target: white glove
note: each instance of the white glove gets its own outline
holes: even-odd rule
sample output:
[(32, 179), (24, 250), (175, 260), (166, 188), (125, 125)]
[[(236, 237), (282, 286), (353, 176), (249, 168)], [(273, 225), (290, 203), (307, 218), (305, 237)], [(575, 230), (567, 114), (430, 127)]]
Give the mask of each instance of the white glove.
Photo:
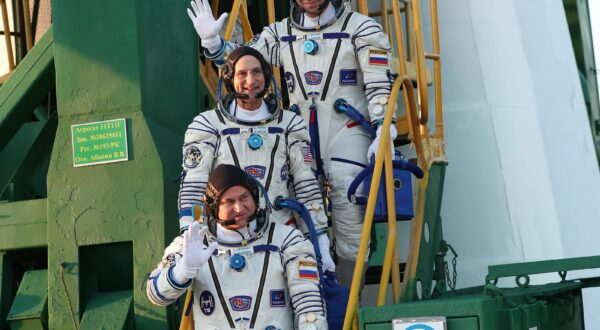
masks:
[[(370, 163), (372, 156), (376, 155), (378, 149), (383, 127), (381, 126), (377, 128), (376, 136), (368, 150), (367, 154), (367, 158)], [(393, 140), (397, 137), (397, 132), (394, 124), (390, 125), (390, 143), (392, 159), (393, 160), (395, 156)]]
[(195, 29), (198, 35), (201, 39), (202, 47), (206, 48), (210, 52), (214, 52), (220, 45), (221, 41), (218, 35), (225, 20), (228, 16), (228, 13), (224, 13), (216, 20), (214, 19), (210, 5), (208, 0), (191, 0), (191, 10), (189, 7), (187, 10), (188, 15), (193, 23)]
[(321, 259), (323, 266), (323, 271), (327, 271), (335, 272), (335, 264), (330, 254), (330, 242), (328, 238), (327, 234), (324, 233), (317, 236), (318, 242), (319, 247), (321, 255)]
[(324, 330), (328, 329), (327, 319), (323, 316), (314, 312), (309, 312), (299, 316), (298, 325), (298, 330)]
[(202, 227), (199, 222), (195, 222), (190, 225), (188, 230), (183, 233), (183, 245), (182, 256), (173, 269), (173, 275), (176, 282), (181, 283), (185, 283), (190, 279), (195, 277), (199, 268), (205, 264), (219, 245), (215, 242), (211, 243), (207, 248), (203, 242), (208, 229), (206, 226)]

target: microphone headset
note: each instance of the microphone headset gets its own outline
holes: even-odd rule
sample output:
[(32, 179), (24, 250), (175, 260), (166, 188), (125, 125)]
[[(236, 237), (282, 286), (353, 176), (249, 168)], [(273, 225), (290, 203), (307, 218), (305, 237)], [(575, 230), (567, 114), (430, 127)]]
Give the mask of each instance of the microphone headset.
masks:
[(256, 94), (256, 98), (262, 98), (266, 94), (269, 85), (272, 79), (272, 70), (270, 65), (264, 58), (260, 52), (251, 47), (245, 46), (241, 46), (230, 53), (227, 57), (225, 63), (222, 68), (222, 74), (223, 82), (228, 92), (234, 95), (235, 98), (244, 99), (248, 99), (250, 95), (236, 92), (234, 86), (233, 81), (235, 73), (235, 66), (241, 57), (248, 55), (255, 57), (260, 63), (264, 78), (264, 83), (263, 90)]
[[(219, 192), (210, 182), (210, 178), (204, 195), (205, 213), (205, 219), (211, 233), (216, 237), (216, 225), (219, 224), (224, 227), (232, 225), (237, 222), (233, 219), (220, 219), (218, 216), (219, 198), (222, 193), (231, 187), (239, 185), (248, 189), (255, 203), (256, 211), (247, 221), (250, 222), (257, 219), (256, 233), (264, 231), (266, 223), (268, 225), (268, 216), (271, 212), (272, 206), (265, 190), (261, 183), (253, 177), (249, 176), (240, 169), (232, 165), (227, 165), (223, 164), (216, 167), (222, 171), (225, 169), (230, 172), (234, 171), (238, 172), (235, 176), (236, 183), (227, 186)], [(261, 205), (261, 199), (264, 199), (264, 205)], [(241, 175), (245, 176), (242, 179)]]

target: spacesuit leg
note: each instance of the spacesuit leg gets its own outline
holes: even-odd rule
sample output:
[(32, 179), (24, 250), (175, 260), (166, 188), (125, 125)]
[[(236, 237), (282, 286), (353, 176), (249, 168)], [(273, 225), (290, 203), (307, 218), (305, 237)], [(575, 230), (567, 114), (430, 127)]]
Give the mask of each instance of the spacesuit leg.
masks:
[[(330, 190), (330, 196), (333, 228), (336, 244), (336, 253), (339, 258), (352, 261), (356, 260), (362, 232), (365, 210), (365, 206), (357, 205), (350, 202), (347, 197), (347, 193), (349, 186), (359, 172), (366, 168), (366, 153), (370, 140), (364, 134), (354, 134), (349, 129), (348, 134), (344, 134), (334, 142), (333, 147), (328, 148), (328, 153), (325, 162), (325, 169)], [(368, 250), (364, 261), (368, 260)]]

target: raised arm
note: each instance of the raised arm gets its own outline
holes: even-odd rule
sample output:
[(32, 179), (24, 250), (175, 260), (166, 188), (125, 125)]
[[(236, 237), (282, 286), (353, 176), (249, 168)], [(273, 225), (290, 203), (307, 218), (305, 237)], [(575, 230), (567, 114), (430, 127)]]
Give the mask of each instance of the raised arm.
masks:
[(194, 121), (189, 125), (184, 138), (182, 167), (181, 184), (178, 199), (180, 232), (184, 230), (194, 221), (192, 214), (192, 207), (202, 203), (202, 199), (205, 191), (209, 173), (212, 167), (214, 157), (219, 141), (219, 131), (211, 125), (204, 113), (194, 117)]
[(147, 283), (147, 295), (151, 302), (157, 305), (163, 306), (168, 305), (177, 299), (192, 283), (197, 273), (199, 268), (205, 264), (217, 248), (217, 243), (213, 242), (207, 248), (203, 243), (208, 227), (200, 228), (200, 224), (196, 222), (182, 235), (176, 238), (165, 250), (165, 254), (155, 270), (151, 274)]
[[(228, 14), (226, 13), (222, 14), (217, 20), (213, 17), (211, 7), (207, 0), (193, 0), (187, 11), (197, 33), (201, 40), (201, 44), (204, 49), (204, 53), (207, 59), (211, 60), (219, 67), (224, 64), (225, 59), (228, 54), (239, 46), (232, 42), (226, 41), (218, 34)], [(280, 66), (279, 55), (279, 39), (275, 24), (265, 27), (261, 33), (256, 35), (247, 45), (252, 47), (260, 51), (264, 58), (268, 60), (273, 65)]]

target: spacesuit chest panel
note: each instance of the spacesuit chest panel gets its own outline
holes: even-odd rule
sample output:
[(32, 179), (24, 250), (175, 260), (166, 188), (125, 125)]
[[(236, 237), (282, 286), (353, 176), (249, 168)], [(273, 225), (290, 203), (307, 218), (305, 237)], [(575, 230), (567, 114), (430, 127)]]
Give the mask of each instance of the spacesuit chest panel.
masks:
[[(254, 329), (264, 329), (270, 326), (283, 329), (293, 329), (293, 315), (289, 300), (289, 296), (279, 253), (275, 252), (259, 252), (245, 255), (245, 267), (239, 271), (230, 267), (230, 256), (226, 254), (212, 257), (214, 267), (217, 279), (216, 284), (209, 267), (202, 267), (199, 272), (194, 282), (193, 289), (200, 300), (194, 303), (197, 307), (194, 314), (197, 324), (201, 324), (201, 329), (229, 329), (230, 325), (227, 315), (228, 313), (236, 329), (249, 329), (256, 304), (259, 304), (255, 321)], [(265, 253), (269, 253), (269, 259), (264, 286), (258, 300), (258, 296), (260, 281), (264, 269)], [(265, 244), (262, 239), (251, 245), (258, 244)]]
[(222, 142), (219, 147), (217, 159), (213, 165), (215, 167), (222, 163), (234, 163), (244, 170), (247, 174), (252, 176), (261, 182), (268, 191), (272, 185), (277, 185), (282, 183), (287, 184), (287, 177), (286, 170), (283, 169), (284, 175), (281, 174), (283, 167), (288, 165), (286, 164), (287, 154), (285, 136), (285, 127), (280, 126), (275, 119), (268, 125), (246, 126), (237, 124), (230, 122), (218, 128), (220, 132)]
[[(347, 22), (350, 26), (344, 27), (348, 15), (344, 15), (336, 23), (320, 31), (302, 31), (293, 28), (282, 31), (281, 44), (281, 60), (285, 70), (284, 76), (290, 95), (290, 101), (299, 105), (311, 103), (313, 95), (319, 101), (324, 99), (323, 94), (328, 98), (333, 98), (332, 94), (337, 94), (337, 90), (342, 89), (346, 95), (363, 94), (362, 74), (355, 53), (352, 36), (352, 19)], [(307, 52), (309, 43), (315, 45), (312, 49), (318, 49), (313, 53)]]
[[(225, 123), (218, 122), (213, 125), (219, 132), (221, 142), (218, 147), (217, 156), (212, 165), (213, 169), (220, 164), (234, 164), (259, 181), (273, 199), (278, 196), (289, 197), (288, 185), (289, 175), (289, 165), (287, 160), (288, 154), (286, 136), (286, 132), (289, 116), (284, 116), (284, 120), (280, 122), (276, 119), (264, 125), (247, 126), (238, 124), (223, 118)], [(272, 212), (271, 220), (278, 223), (285, 223), (292, 218), (292, 212), (286, 208)], [(250, 138), (260, 139), (260, 146), (254, 150), (249, 143)]]

